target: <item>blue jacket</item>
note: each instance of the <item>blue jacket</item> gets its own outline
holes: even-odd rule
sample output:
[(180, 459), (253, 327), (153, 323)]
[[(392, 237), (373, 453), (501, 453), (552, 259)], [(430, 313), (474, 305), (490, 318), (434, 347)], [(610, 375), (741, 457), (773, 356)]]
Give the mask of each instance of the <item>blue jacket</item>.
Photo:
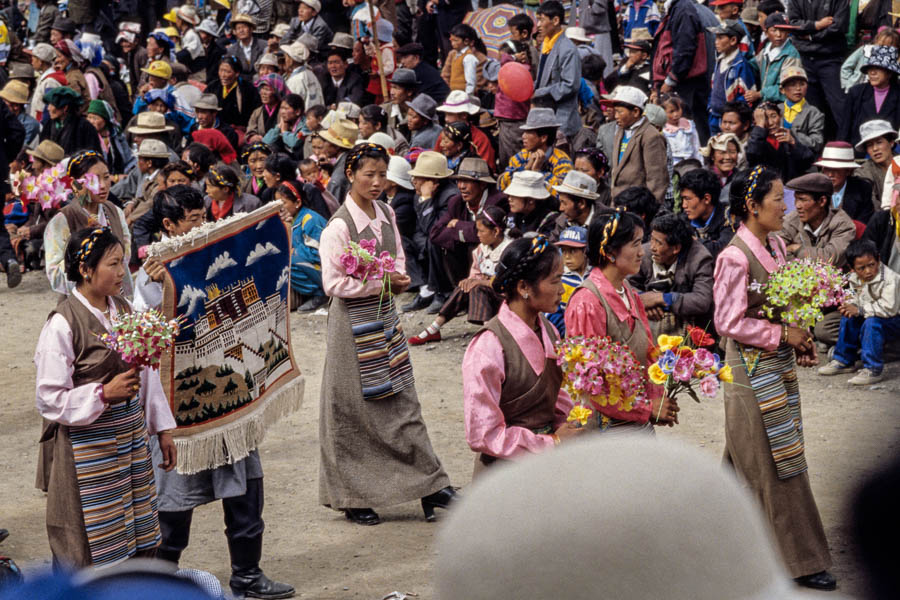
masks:
[(712, 114), (720, 116), (727, 102), (746, 101), (744, 93), (757, 85), (755, 69), (749, 59), (738, 49), (730, 65), (724, 72), (720, 71), (718, 61), (713, 75), (712, 86), (708, 108)]
[(788, 66), (802, 67), (800, 55), (790, 38), (784, 44), (775, 60), (770, 61), (765, 48), (759, 52), (755, 59), (759, 69), (762, 100), (772, 102), (783, 102), (785, 98), (780, 89), (780, 76), (782, 69)]
[(292, 227), (292, 251), (291, 262), (292, 266), (304, 263), (308, 266), (321, 265), (321, 260), (319, 252), (319, 242), (323, 231), (327, 223), (323, 217), (314, 211), (306, 207), (302, 207), (295, 218)]

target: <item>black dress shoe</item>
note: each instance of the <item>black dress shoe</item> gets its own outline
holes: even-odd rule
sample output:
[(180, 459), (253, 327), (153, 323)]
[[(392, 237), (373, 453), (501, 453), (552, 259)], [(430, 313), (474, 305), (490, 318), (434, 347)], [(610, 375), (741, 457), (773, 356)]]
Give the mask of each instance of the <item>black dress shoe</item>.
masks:
[(431, 522), (436, 519), (434, 512), (434, 508), (448, 509), (450, 504), (456, 500), (459, 496), (456, 491), (452, 486), (448, 486), (421, 499), (422, 508), (427, 521)]
[(417, 294), (413, 301), (400, 307), (402, 312), (414, 312), (429, 307), (434, 296), (424, 297), (419, 294)]
[(4, 529), (0, 529), (0, 542), (4, 541), (9, 535), (9, 534), (8, 530)]
[(350, 508), (344, 510), (346, 518), (360, 525), (376, 525), (380, 523), (380, 518), (374, 510), (370, 508)]
[(236, 598), (259, 598), (269, 600), (274, 600), (293, 597), (295, 593), (294, 587), (290, 585), (273, 581), (260, 571), (255, 579), (251, 579), (232, 574), (230, 583), (230, 587), (233, 594)]
[(823, 571), (813, 574), (795, 578), (794, 582), (801, 586), (824, 591), (831, 591), (836, 589), (837, 585), (835, 577), (828, 572), (823, 570)]
[(448, 298), (439, 294), (435, 294), (432, 301), (429, 305), (426, 310), (426, 314), (438, 314), (441, 308)]
[(8, 261), (6, 274), (7, 284), (9, 288), (15, 288), (21, 283), (22, 275), (19, 263), (14, 259)]

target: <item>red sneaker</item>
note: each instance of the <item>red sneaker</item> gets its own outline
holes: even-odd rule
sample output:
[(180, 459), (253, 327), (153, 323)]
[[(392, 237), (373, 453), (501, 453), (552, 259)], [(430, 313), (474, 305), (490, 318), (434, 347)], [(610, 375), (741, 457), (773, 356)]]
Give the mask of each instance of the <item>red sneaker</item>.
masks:
[(440, 331), (437, 332), (421, 337), (421, 335), (413, 336), (407, 339), (408, 344), (414, 346), (423, 345), (430, 342), (438, 342), (442, 340)]

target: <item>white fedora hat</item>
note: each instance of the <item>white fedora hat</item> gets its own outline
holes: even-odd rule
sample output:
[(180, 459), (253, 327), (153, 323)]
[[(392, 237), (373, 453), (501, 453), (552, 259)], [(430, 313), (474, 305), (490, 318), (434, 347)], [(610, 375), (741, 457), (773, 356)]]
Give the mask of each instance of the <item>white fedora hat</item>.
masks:
[(583, 27), (567, 27), (565, 30), (565, 34), (570, 40), (577, 41), (587, 43), (593, 42), (593, 36), (589, 36), (586, 31)]
[(604, 95), (600, 103), (611, 104), (622, 104), (642, 109), (643, 110), (648, 100), (647, 95), (642, 91), (636, 87), (619, 85), (613, 90), (612, 94)]
[(523, 198), (545, 199), (550, 196), (545, 178), (543, 173), (535, 171), (524, 170), (513, 173), (511, 183), (502, 191), (508, 196), (513, 196)]
[(893, 143), (897, 140), (898, 134), (887, 120), (874, 119), (865, 122), (861, 124), (859, 130), (861, 139), (855, 146), (857, 151), (865, 151), (865, 145), (870, 141), (879, 137), (884, 137)]
[(558, 192), (587, 199), (594, 200), (599, 199), (599, 194), (596, 193), (597, 183), (593, 177), (579, 171), (573, 169), (568, 172), (561, 184), (552, 188)]
[(855, 169), (861, 166), (856, 162), (853, 147), (848, 142), (828, 142), (823, 151), (822, 156), (814, 165), (818, 167), (841, 169)]
[(471, 103), (469, 95), (463, 90), (453, 90), (447, 97), (444, 103), (436, 109), (438, 112), (461, 114), (475, 114), (481, 106), (476, 106)]
[(414, 188), (409, 174), (412, 167), (403, 157), (397, 156), (391, 156), (389, 162), (386, 177), (389, 180), (408, 190), (413, 190)]

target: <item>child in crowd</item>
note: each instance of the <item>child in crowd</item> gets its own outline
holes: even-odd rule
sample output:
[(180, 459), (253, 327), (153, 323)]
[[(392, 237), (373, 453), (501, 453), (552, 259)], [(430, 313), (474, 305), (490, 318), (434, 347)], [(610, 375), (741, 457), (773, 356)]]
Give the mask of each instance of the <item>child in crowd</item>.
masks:
[(565, 336), (565, 326), (564, 315), (567, 304), (571, 296), (587, 277), (591, 270), (586, 254), (587, 246), (587, 228), (578, 226), (572, 226), (564, 230), (555, 244), (561, 250), (563, 258), (564, 272), (562, 277), (563, 293), (561, 301), (557, 311), (546, 315), (548, 319), (558, 331), (561, 338)]
[(889, 27), (883, 27), (875, 36), (871, 44), (864, 44), (857, 48), (843, 63), (840, 72), (841, 86), (846, 94), (854, 85), (866, 83), (866, 75), (862, 70), (875, 46), (893, 46), (900, 50), (900, 32)]
[(532, 37), (534, 30), (534, 22), (527, 14), (521, 13), (513, 16), (507, 21), (507, 25), (510, 35), (510, 40), (514, 42), (521, 42), (527, 47), (528, 61), (519, 60), (525, 64), (529, 64), (533, 78), (536, 74), (539, 61), (540, 53), (533, 41)]
[(318, 162), (312, 158), (307, 158), (299, 162), (299, 169), (302, 181), (313, 185), (324, 193), (330, 179), (326, 173), (321, 168)]
[(445, 303), (441, 307), (437, 317), (431, 325), (417, 335), (408, 339), (409, 345), (420, 345), (441, 340), (440, 328), (463, 310), (467, 311), (469, 323), (480, 325), (495, 316), (503, 299), (491, 286), (496, 267), (503, 252), (512, 240), (505, 229), (506, 212), (498, 206), (486, 206), (476, 219), (476, 230), (480, 244), (475, 248), (469, 277), (461, 281)]
[(852, 300), (841, 305), (840, 310), (842, 316), (838, 341), (834, 349), (833, 359), (826, 365), (818, 369), (818, 374), (826, 376), (856, 372), (856, 360), (861, 357), (863, 368), (847, 382), (853, 385), (868, 385), (882, 381), (884, 361), (882, 356), (885, 340), (895, 338), (900, 334), (900, 275), (881, 263), (876, 245), (870, 240), (858, 240), (851, 243), (845, 253), (848, 264), (852, 266), (850, 281), (856, 295)]
[(726, 103), (738, 101), (748, 101), (745, 95), (748, 91), (757, 89), (757, 79), (756, 68), (741, 50), (740, 43), (746, 33), (741, 22), (730, 20), (724, 22), (718, 27), (709, 29), (715, 34), (715, 47), (719, 57), (714, 70), (708, 107), (709, 111), (708, 117), (711, 134), (720, 133), (720, 122)]
[(662, 131), (670, 150), (674, 163), (691, 158), (701, 160), (700, 147), (700, 142), (696, 127), (693, 121), (684, 116), (687, 111), (687, 104), (678, 95), (670, 95), (664, 99), (662, 105), (665, 110), (667, 121)]
[(440, 75), (452, 90), (462, 90), (471, 95), (475, 95), (477, 91), (486, 87), (483, 71), (483, 67), (487, 59), (485, 46), (471, 26), (460, 23), (452, 28), (449, 38), (452, 49), (449, 54)]
[(320, 156), (320, 153), (315, 150), (313, 140), (319, 137), (316, 134), (323, 130), (322, 121), (328, 112), (325, 106), (321, 105), (316, 105), (307, 108), (304, 115), (305, 121), (301, 127), (301, 132), (305, 140), (304, 145), (304, 156), (309, 157), (313, 155)]
[(326, 303), (328, 299), (323, 290), (321, 259), (319, 253), (319, 241), (327, 222), (321, 215), (305, 206), (306, 198), (302, 185), (295, 181), (284, 181), (276, 188), (275, 199), (282, 202), (281, 216), (285, 222), (292, 225), (292, 245), (290, 285), (291, 289), (290, 306), (300, 312), (313, 312)]

